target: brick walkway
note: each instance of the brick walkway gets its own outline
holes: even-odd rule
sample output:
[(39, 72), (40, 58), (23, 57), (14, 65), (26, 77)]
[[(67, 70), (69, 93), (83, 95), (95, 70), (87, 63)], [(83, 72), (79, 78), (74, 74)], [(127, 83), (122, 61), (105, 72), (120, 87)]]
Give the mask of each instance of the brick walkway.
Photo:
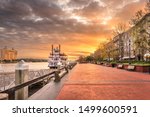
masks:
[(68, 80), (64, 85), (56, 99), (69, 100), (78, 100), (82, 99), (87, 100), (93, 100), (91, 99), (98, 100), (118, 100), (122, 99), (129, 100), (133, 100), (150, 99), (150, 74), (141, 73), (135, 72), (130, 72), (128, 71), (115, 68), (107, 67), (98, 65), (90, 64), (78, 64), (73, 70), (70, 74)]

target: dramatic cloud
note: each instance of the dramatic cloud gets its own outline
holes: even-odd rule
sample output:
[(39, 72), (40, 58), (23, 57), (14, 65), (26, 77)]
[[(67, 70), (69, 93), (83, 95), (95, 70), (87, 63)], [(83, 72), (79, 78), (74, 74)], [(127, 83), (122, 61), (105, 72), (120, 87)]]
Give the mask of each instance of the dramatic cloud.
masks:
[(93, 0), (69, 0), (71, 1), (67, 4), (72, 7), (78, 7), (76, 8), (81, 7), (82, 7), (87, 5)]
[(94, 50), (101, 41), (105, 41), (107, 37), (111, 35), (112, 28), (119, 22), (127, 22), (134, 14), (138, 10), (143, 8), (146, 0), (85, 0), (0, 0), (0, 48), (3, 48), (4, 46), (13, 47), (17, 49), (20, 57), (25, 57), (44, 58), (48, 57), (49, 52), (51, 44), (62, 44), (63, 50), (66, 53), (72, 58), (82, 54), (87, 55), (94, 51)]
[(99, 17), (97, 16), (103, 16), (105, 14), (106, 10), (106, 6), (103, 6), (102, 4), (102, 6), (98, 3), (100, 2), (95, 1), (93, 2), (92, 2), (87, 6), (86, 6), (81, 9), (79, 9), (75, 11), (76, 13), (76, 15), (80, 15), (87, 18), (91, 19), (95, 19)]

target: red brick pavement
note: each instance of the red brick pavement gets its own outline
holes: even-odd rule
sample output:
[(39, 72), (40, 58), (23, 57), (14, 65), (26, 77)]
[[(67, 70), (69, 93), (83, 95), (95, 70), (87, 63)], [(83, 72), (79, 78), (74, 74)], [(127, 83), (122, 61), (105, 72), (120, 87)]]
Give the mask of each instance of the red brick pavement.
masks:
[(78, 64), (73, 70), (70, 74), (68, 80), (63, 87), (56, 99), (71, 100), (78, 100), (82, 99), (87, 100), (95, 100), (99, 99), (104, 100), (122, 100), (124, 99), (129, 100), (146, 99), (150, 99), (150, 75), (148, 74), (135, 72), (131, 72), (124, 70), (108, 67), (98, 65), (90, 64)]

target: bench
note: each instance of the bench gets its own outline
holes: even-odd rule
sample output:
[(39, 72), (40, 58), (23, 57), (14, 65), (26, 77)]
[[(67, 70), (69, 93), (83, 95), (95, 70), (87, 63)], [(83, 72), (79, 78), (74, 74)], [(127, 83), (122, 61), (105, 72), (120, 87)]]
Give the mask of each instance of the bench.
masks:
[(105, 62), (104, 66), (109, 67), (111, 67), (110, 64), (106, 63)]
[(136, 70), (135, 69), (135, 66), (129, 65), (128, 64), (127, 70), (132, 71)]
[(116, 67), (119, 69), (123, 69), (123, 64), (120, 64)]

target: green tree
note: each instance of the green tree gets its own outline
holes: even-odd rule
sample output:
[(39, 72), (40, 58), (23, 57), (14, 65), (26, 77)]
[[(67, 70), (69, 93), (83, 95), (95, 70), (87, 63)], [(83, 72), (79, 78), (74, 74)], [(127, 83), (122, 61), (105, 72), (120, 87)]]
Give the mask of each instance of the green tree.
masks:
[(150, 41), (148, 37), (147, 39), (146, 30), (141, 28), (137, 34), (135, 39), (135, 43), (134, 41), (136, 48), (136, 49), (138, 52), (138, 58), (139, 60), (143, 60), (144, 54), (147, 50), (148, 52), (150, 47)]
[(94, 59), (94, 57), (92, 56), (88, 56), (84, 59), (88, 62), (92, 62)]
[(78, 59), (79, 62), (84, 62), (85, 61), (85, 57), (82, 55), (80, 55)]

